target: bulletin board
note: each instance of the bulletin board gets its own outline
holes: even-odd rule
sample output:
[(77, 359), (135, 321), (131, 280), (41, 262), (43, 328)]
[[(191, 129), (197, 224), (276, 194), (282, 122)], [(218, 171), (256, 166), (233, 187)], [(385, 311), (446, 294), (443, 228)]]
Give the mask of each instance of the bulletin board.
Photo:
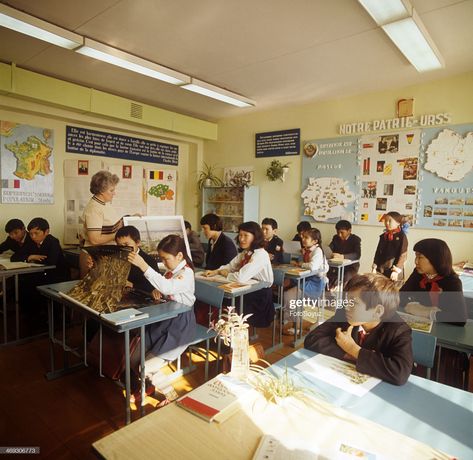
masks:
[(120, 181), (116, 189), (116, 194), (113, 200), (113, 206), (121, 216), (137, 214), (159, 216), (171, 216), (175, 214), (176, 208), (177, 170), (151, 170), (129, 162), (121, 163), (110, 163), (97, 159), (87, 159), (83, 158), (78, 160), (74, 159), (65, 159), (64, 164), (65, 225), (64, 243), (69, 244), (78, 244), (83, 230), (83, 210), (91, 198), (90, 187), (91, 177), (100, 170), (107, 170), (119, 177)]
[(305, 154), (302, 164), (302, 216), (311, 216), (318, 222), (335, 222), (342, 218), (361, 225), (377, 225), (387, 211), (397, 211), (406, 216), (413, 226), (435, 229), (445, 229), (469, 231), (473, 230), (473, 124), (427, 128), (413, 128), (385, 133), (377, 133), (355, 136), (305, 141), (303, 149)]

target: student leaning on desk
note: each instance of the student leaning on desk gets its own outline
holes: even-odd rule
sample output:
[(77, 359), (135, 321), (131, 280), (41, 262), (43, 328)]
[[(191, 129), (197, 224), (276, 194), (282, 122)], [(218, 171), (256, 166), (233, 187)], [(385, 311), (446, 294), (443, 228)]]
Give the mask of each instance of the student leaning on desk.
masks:
[(397, 315), (396, 311), (399, 305), (399, 295), (394, 283), (380, 274), (355, 275), (346, 286), (348, 296), (346, 308), (337, 311), (334, 317), (319, 326), (306, 337), (304, 347), (310, 350), (356, 363), (356, 369), (360, 372), (368, 374), (396, 385), (401, 385), (405, 383), (412, 371), (413, 363), (411, 328)]

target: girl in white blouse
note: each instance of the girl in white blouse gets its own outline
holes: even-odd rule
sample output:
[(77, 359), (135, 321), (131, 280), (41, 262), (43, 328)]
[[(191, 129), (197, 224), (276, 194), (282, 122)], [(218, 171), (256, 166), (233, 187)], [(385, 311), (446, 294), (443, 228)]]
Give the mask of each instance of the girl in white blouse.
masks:
[[(322, 242), (320, 230), (312, 228), (302, 233), (302, 262), (297, 263), (298, 266), (315, 272), (313, 276), (306, 278), (305, 283), (304, 296), (313, 299), (319, 299), (322, 295), (323, 291), (328, 280), (326, 276), (329, 268), (325, 255), (322, 249)], [(297, 298), (298, 292), (296, 286), (287, 290), (284, 294), (284, 310), (285, 316), (291, 316), (295, 311), (294, 302)], [(295, 332), (293, 326), (284, 332), (292, 336)]]
[(274, 319), (274, 307), (272, 297), (272, 293), (273, 273), (268, 253), (264, 250), (264, 238), (262, 230), (258, 223), (251, 221), (240, 224), (238, 238), (240, 248), (244, 250), (227, 264), (221, 266), (216, 270), (207, 271), (205, 276), (212, 276), (218, 274), (226, 277), (230, 281), (234, 281), (244, 283), (252, 279), (260, 281), (264, 287), (257, 291), (245, 294), (243, 300), (245, 314), (253, 314), (248, 319), (248, 323), (255, 327), (268, 327)]
[[(186, 251), (184, 240), (176, 235), (167, 235), (157, 246), (158, 253), (167, 270), (163, 276), (150, 267), (138, 253), (132, 252), (128, 255), (128, 260), (143, 271), (145, 277), (161, 294), (162, 298), (193, 306), (195, 301), (195, 289), (193, 265)], [(161, 377), (157, 371), (168, 361), (176, 359), (194, 339), (196, 326), (194, 313), (192, 309), (187, 312), (180, 314), (176, 317), (153, 324), (146, 329), (146, 374), (156, 386)]]

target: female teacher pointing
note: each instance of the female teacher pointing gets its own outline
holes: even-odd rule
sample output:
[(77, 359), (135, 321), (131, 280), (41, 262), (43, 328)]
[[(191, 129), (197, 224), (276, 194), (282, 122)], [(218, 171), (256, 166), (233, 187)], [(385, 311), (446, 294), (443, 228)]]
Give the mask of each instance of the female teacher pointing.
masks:
[[(86, 206), (83, 213), (84, 230), (83, 234), (84, 240), (84, 246), (115, 244), (115, 234), (119, 228), (123, 227), (123, 221), (111, 204), (113, 198), (115, 194), (115, 188), (119, 181), (118, 176), (107, 171), (100, 171), (92, 176), (90, 184), (90, 191), (93, 195)], [(87, 255), (81, 251), (80, 265), (81, 279), (88, 270), (87, 261)]]

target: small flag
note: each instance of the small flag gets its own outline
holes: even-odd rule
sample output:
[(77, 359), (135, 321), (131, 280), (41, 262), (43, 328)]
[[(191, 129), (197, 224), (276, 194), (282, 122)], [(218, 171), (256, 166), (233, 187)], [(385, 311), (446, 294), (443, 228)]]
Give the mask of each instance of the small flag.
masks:
[(411, 134), (406, 134), (406, 139), (407, 137), (408, 144), (411, 144), (414, 136), (414, 133), (409, 133)]

